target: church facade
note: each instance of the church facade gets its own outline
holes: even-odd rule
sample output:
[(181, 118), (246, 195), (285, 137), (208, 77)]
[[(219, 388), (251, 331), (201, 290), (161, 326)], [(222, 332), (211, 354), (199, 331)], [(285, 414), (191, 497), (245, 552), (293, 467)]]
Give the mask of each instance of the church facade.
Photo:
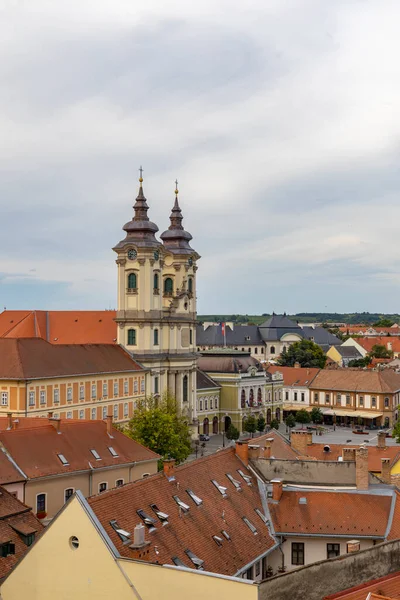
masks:
[(196, 331), (196, 282), (197, 262), (201, 256), (189, 245), (192, 237), (182, 226), (183, 217), (179, 204), (177, 186), (175, 192), (175, 201), (171, 212), (169, 228), (157, 239), (158, 226), (148, 218), (148, 206), (143, 189), (143, 179), (140, 175), (139, 192), (134, 205), (134, 216), (123, 228), (127, 235), (112, 249), (117, 253), (118, 285), (118, 300), (116, 316), (117, 330), (117, 343), (126, 348), (147, 370), (147, 394), (160, 395), (166, 391), (175, 396), (183, 412), (192, 422), (196, 417), (196, 382), (197, 360), (195, 335)]

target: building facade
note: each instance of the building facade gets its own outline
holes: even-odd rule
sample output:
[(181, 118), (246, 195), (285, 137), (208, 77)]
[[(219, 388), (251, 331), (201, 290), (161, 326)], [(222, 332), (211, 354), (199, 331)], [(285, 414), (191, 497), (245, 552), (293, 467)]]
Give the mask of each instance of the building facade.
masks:
[(301, 368), (300, 365), (293, 367), (269, 366), (266, 371), (273, 377), (282, 377), (282, 383), (283, 410), (285, 416), (291, 412), (296, 412), (301, 409), (310, 410), (310, 386), (313, 380), (319, 372), (319, 368)]
[(176, 397), (184, 413), (192, 421), (196, 415), (196, 379), (197, 359), (195, 337), (196, 315), (196, 280), (197, 262), (200, 257), (196, 251), (191, 248), (189, 243), (192, 237), (182, 226), (182, 215), (178, 200), (178, 190), (176, 189), (175, 203), (171, 212), (169, 229), (161, 235), (161, 241), (156, 239), (157, 225), (151, 222), (147, 214), (148, 208), (142, 185), (143, 180), (141, 176), (139, 191), (134, 207), (134, 218), (123, 226), (127, 236), (113, 248), (117, 255), (118, 281), (118, 307), (116, 315), (118, 343), (134, 355), (148, 370), (148, 394), (161, 394), (167, 390)]

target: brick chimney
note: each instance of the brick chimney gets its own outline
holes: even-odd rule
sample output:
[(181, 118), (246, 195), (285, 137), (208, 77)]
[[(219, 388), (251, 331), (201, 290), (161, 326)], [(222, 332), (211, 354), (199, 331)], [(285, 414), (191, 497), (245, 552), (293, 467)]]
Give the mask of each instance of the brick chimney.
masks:
[(134, 530), (134, 539), (133, 543), (128, 546), (132, 551), (132, 558), (145, 561), (150, 559), (150, 541), (145, 541), (145, 528), (143, 524), (138, 524)]
[(356, 459), (356, 449), (354, 448), (343, 448), (342, 451), (342, 457), (344, 462), (353, 461), (357, 460)]
[(261, 450), (259, 445), (252, 444), (248, 444), (248, 459), (250, 460), (254, 460), (259, 458), (260, 456), (260, 450)]
[(291, 431), (291, 446), (301, 454), (303, 455), (307, 455), (307, 446), (312, 445), (312, 432), (304, 430)]
[(383, 431), (379, 431), (377, 435), (377, 444), (378, 448), (386, 448), (386, 433)]
[(279, 502), (281, 498), (283, 491), (283, 483), (281, 479), (273, 479), (272, 481), (271, 479), (272, 489), (272, 499), (277, 502)]
[(271, 458), (272, 450), (272, 444), (274, 440), (274, 438), (269, 438), (265, 440), (264, 450), (263, 455), (265, 459), (269, 459)]
[(60, 429), (61, 421), (59, 418), (55, 418), (53, 417), (49, 419), (49, 421), (53, 427), (54, 427), (57, 432), (57, 433), (61, 433)]
[(9, 412), (7, 414), (7, 430), (9, 430), (13, 429), (12, 414), (13, 413)]
[(237, 441), (235, 446), (235, 450), (236, 454), (242, 461), (246, 466), (248, 465), (249, 457), (249, 455), (248, 442), (242, 441)]
[(163, 463), (163, 470), (164, 474), (168, 479), (174, 476), (175, 468), (175, 459), (165, 459)]
[(368, 490), (369, 484), (368, 459), (368, 449), (362, 446), (356, 449), (356, 486), (358, 490)]
[(391, 472), (390, 459), (388, 458), (382, 458), (381, 461), (381, 478), (385, 484), (390, 484), (391, 482)]
[(110, 437), (114, 437), (112, 436), (113, 432), (113, 416), (111, 415), (107, 415), (106, 420), (107, 428), (107, 432)]

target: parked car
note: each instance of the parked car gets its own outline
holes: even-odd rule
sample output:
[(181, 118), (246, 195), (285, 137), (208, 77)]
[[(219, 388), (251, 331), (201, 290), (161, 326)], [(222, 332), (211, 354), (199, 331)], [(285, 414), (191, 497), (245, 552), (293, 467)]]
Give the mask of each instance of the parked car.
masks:
[(200, 434), (199, 436), (199, 440), (202, 441), (209, 441), (210, 439), (209, 435), (205, 434)]

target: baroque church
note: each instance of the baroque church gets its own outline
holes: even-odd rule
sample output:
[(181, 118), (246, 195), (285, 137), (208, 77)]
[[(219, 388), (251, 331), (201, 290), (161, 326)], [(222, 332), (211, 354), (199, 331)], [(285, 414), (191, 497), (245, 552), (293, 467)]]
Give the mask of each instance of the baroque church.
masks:
[(195, 417), (196, 387), (196, 374), (197, 364), (195, 338), (196, 320), (196, 282), (197, 262), (200, 258), (199, 254), (190, 247), (191, 235), (182, 225), (183, 218), (178, 199), (178, 189), (176, 181), (175, 200), (171, 213), (169, 228), (160, 235), (160, 241), (155, 237), (159, 227), (149, 219), (147, 201), (144, 194), (142, 173), (140, 169), (139, 190), (134, 207), (134, 216), (123, 228), (127, 236), (112, 249), (117, 253), (118, 283), (118, 302), (115, 320), (117, 324), (117, 342), (134, 355), (149, 371), (147, 386), (148, 393), (159, 394), (167, 390), (175, 396), (183, 411), (192, 421)]

